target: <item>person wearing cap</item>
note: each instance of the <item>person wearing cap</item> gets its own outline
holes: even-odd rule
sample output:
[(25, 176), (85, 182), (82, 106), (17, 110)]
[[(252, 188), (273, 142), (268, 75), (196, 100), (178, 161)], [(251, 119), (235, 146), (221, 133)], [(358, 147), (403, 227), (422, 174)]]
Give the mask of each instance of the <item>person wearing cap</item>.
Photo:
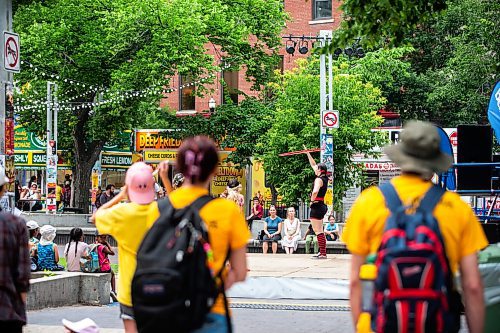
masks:
[[(132, 306), (131, 285), (136, 266), (136, 259), (137, 251), (146, 233), (159, 216), (159, 211), (157, 203), (154, 199), (155, 195), (153, 169), (143, 162), (136, 162), (126, 172), (125, 184), (120, 193), (104, 204), (96, 211), (92, 217), (100, 234), (106, 234), (111, 236), (116, 240), (118, 245), (120, 274), (118, 282), (118, 300), (120, 304), (120, 316), (124, 323), (125, 333), (137, 332)], [(125, 203), (120, 203), (128, 198), (129, 202)]]
[[(31, 263), (29, 254), (28, 239), (28, 231), (24, 220), (8, 212), (3, 212), (0, 207), (0, 237), (1, 241), (0, 252), (0, 332), (18, 333), (22, 333), (22, 328), (26, 323), (26, 302), (27, 292), (29, 288), (30, 270)], [(6, 177), (4, 168), (0, 165), (0, 196), (5, 195), (6, 187), (10, 179)]]
[(29, 244), (30, 256), (32, 257), (36, 257), (36, 249), (38, 242), (39, 244), (39, 240), (38, 238), (40, 234), (40, 228), (37, 222), (33, 220), (31, 220), (25, 223), (28, 229), (29, 233)]
[(65, 333), (99, 333), (100, 331), (98, 326), (93, 320), (89, 318), (85, 318), (85, 319), (79, 321), (73, 322), (70, 321), (65, 319), (62, 319), (62, 323), (65, 330)]
[(311, 258), (316, 259), (327, 259), (326, 246), (326, 237), (323, 230), (323, 219), (327, 211), (327, 207), (324, 201), (328, 186), (327, 168), (324, 163), (316, 163), (308, 151), (306, 153), (310, 164), (316, 176), (310, 196), (310, 220), (317, 238), (320, 252), (316, 254)]
[(53, 241), (56, 235), (56, 230), (53, 226), (49, 225), (45, 225), (40, 228), (41, 239), (37, 245), (38, 263), (38, 268), (41, 270), (59, 271), (64, 270), (64, 267), (58, 264), (59, 262), (59, 254), (57, 246)]
[[(434, 210), (434, 215), (439, 225), (451, 271), (455, 274), (460, 270), (467, 322), (471, 333), (483, 332), (484, 312), (483, 289), (476, 256), (477, 252), (488, 245), (484, 232), (470, 207), (462, 200), (458, 194), (446, 191)], [(435, 173), (447, 171), (453, 160), (451, 156), (440, 151), (440, 137), (437, 129), (432, 123), (411, 121), (404, 127), (398, 144), (388, 146), (384, 150), (388, 157), (401, 168), (402, 174), (392, 179), (391, 182), (404, 205), (411, 205), (419, 201), (432, 186), (431, 179)], [(360, 268), (369, 254), (376, 253), (380, 245), (386, 220), (390, 214), (383, 195), (379, 188), (374, 186), (364, 190), (354, 203), (347, 221), (342, 237), (352, 255), (350, 279), (350, 299), (352, 315), (355, 327), (361, 311), (361, 283), (359, 277)]]

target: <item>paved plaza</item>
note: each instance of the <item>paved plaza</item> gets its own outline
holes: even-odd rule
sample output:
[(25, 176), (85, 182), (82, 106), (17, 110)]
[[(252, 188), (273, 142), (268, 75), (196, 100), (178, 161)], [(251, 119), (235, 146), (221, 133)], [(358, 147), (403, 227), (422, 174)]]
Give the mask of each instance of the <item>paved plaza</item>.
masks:
[[(282, 254), (248, 254), (248, 280), (237, 287), (245, 297), (231, 297), (233, 320), (236, 333), (274, 332), (307, 332), (312, 331), (316, 333), (337, 332), (347, 333), (354, 332), (348, 302), (349, 255), (331, 255), (325, 260), (313, 260), (309, 255), (295, 254), (290, 256)], [(118, 302), (106, 306), (77, 306), (46, 309), (28, 312), (28, 325), (25, 329), (24, 333), (62, 333), (61, 318), (75, 321), (88, 317), (94, 319), (101, 328), (103, 333), (123, 333), (122, 324), (118, 316)], [(336, 295), (342, 295), (338, 298), (319, 299), (321, 289), (317, 289), (317, 285), (327, 285), (334, 284)], [(255, 289), (274, 289), (273, 293), (267, 292), (268, 297), (256, 298), (251, 296), (260, 294)], [(325, 292), (330, 293), (332, 289), (327, 286)], [(460, 332), (466, 333), (467, 329)]]

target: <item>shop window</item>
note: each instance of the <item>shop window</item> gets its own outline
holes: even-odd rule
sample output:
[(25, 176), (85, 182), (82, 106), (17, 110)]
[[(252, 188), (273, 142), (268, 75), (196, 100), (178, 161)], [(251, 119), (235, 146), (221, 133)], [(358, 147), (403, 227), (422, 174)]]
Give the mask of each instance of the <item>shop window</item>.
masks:
[(180, 78), (180, 87), (185, 86), (180, 89), (180, 97), (179, 110), (196, 110), (195, 97), (195, 87), (196, 86), (192, 85), (193, 81), (191, 76), (187, 75), (188, 76), (182, 75)]
[(313, 9), (313, 20), (331, 19), (332, 17), (332, 0), (314, 0), (312, 1)]

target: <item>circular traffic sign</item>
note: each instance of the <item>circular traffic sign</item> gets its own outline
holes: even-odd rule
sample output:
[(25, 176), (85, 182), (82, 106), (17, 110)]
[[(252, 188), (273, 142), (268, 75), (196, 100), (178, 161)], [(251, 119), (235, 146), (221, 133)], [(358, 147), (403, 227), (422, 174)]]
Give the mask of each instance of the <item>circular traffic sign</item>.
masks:
[(14, 68), (17, 66), (19, 57), (19, 49), (16, 40), (12, 37), (8, 37), (5, 43), (5, 57), (7, 66)]
[(333, 112), (325, 112), (323, 116), (323, 123), (328, 127), (334, 127), (338, 123), (338, 119), (337, 115)]

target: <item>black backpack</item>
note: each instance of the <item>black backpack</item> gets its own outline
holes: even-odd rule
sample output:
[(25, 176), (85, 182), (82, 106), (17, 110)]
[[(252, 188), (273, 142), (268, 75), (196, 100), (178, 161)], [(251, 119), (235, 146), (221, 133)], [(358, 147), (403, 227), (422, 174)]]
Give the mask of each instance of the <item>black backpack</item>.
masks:
[[(201, 327), (204, 323), (206, 316), (210, 311), (219, 294), (223, 294), (229, 330), (231, 333), (231, 323), (221, 274), (225, 266), (217, 273), (211, 271), (207, 264), (207, 252), (211, 252), (208, 241), (208, 232), (205, 224), (199, 215), (199, 210), (213, 198), (207, 195), (199, 198), (183, 209), (174, 209), (168, 197), (158, 202), (160, 216), (146, 235), (137, 253), (137, 265), (132, 284), (132, 299), (134, 314), (138, 330), (142, 333), (155, 332), (189, 332)], [(230, 257), (228, 251), (225, 261)]]

